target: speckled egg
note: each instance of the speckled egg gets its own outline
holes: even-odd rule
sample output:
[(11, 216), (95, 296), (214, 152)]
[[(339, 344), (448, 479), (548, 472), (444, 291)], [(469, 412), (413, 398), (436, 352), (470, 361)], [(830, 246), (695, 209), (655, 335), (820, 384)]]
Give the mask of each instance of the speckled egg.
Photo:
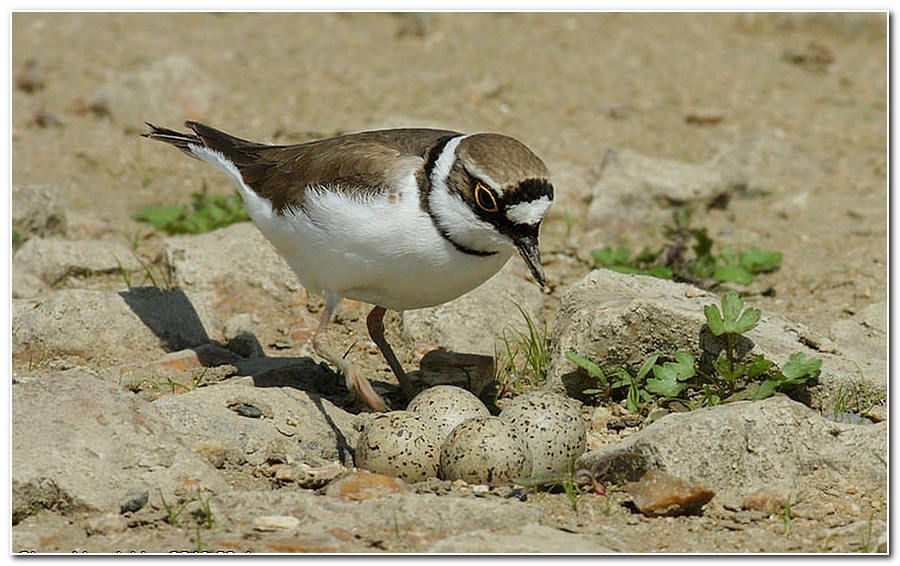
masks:
[(418, 394), (408, 405), (407, 411), (418, 414), (435, 425), (437, 436), (437, 441), (440, 445), (456, 426), (467, 419), (479, 416), (489, 416), (490, 412), (480, 399), (469, 391), (458, 387), (447, 385), (438, 385), (425, 390)]
[(435, 440), (434, 428), (420, 416), (406, 411), (394, 411), (375, 416), (367, 422), (361, 431), (356, 445), (355, 460), (357, 467), (412, 482), (420, 481), (437, 476), (439, 460), (439, 445)]
[(514, 398), (505, 406), (500, 414), (500, 418), (516, 427), (524, 438), (532, 454), (533, 463), (532, 470), (534, 476), (563, 474), (569, 471), (577, 458), (583, 454), (586, 448), (586, 427), (578, 409), (571, 400), (566, 397), (545, 391), (535, 391)]
[(469, 419), (456, 426), (446, 438), (440, 451), (440, 470), (441, 478), (447, 480), (461, 479), (470, 483), (485, 484), (497, 484), (508, 483), (515, 478), (528, 477), (531, 471), (531, 454), (521, 434), (509, 423), (493, 416), (482, 416)]

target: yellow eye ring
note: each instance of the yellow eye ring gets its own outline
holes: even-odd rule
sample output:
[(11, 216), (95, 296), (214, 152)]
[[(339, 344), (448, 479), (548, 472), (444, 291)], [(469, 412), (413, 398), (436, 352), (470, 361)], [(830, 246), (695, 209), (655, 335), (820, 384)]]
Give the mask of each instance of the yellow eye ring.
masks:
[(499, 208), (496, 199), (489, 189), (486, 188), (481, 182), (476, 183), (474, 194), (476, 203), (482, 210), (489, 212), (498, 212)]

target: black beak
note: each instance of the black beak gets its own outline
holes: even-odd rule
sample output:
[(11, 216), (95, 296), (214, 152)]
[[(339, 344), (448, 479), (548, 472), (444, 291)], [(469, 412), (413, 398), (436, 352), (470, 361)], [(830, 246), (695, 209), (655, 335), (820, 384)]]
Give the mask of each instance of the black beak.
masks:
[(529, 235), (525, 235), (515, 240), (515, 245), (537, 281), (542, 287), (546, 285), (546, 281), (543, 272), (537, 237)]

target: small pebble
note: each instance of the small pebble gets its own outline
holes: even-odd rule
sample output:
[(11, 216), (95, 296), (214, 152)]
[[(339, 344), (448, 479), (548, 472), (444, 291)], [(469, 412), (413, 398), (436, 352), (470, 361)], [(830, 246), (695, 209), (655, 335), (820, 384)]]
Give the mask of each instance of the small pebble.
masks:
[(861, 425), (867, 425), (874, 424), (873, 421), (868, 418), (854, 414), (845, 412), (840, 412), (836, 413), (828, 413), (825, 418), (830, 421), (838, 423)]
[(237, 405), (233, 409), (238, 415), (250, 418), (260, 418), (262, 415), (262, 411), (258, 408), (252, 405), (242, 403)]
[(787, 507), (787, 500), (783, 497), (778, 496), (776, 493), (769, 489), (764, 488), (752, 493), (746, 495), (743, 499), (741, 505), (742, 509), (754, 511), (760, 511), (770, 515), (781, 512)]
[(509, 492), (506, 496), (506, 498), (515, 498), (523, 502), (527, 501), (528, 497), (527, 490), (520, 488), (515, 488)]
[(356, 471), (328, 485), (325, 491), (326, 496), (335, 497), (347, 501), (362, 501), (384, 497), (396, 493), (406, 491), (405, 485), (401, 480), (384, 475), (372, 473), (365, 471)]
[(127, 492), (125, 501), (120, 508), (120, 514), (131, 513), (136, 512), (145, 506), (148, 501), (149, 495), (149, 491), (136, 490), (132, 489)]
[(488, 495), (490, 491), (490, 487), (483, 484), (473, 485), (472, 489), (473, 493), (477, 496), (484, 496)]
[(288, 531), (296, 529), (299, 525), (299, 520), (292, 516), (261, 516), (253, 519), (252, 526), (255, 531), (264, 532), (269, 532)]
[(636, 507), (647, 517), (688, 515), (696, 513), (714, 497), (715, 493), (696, 482), (691, 483), (664, 472), (650, 470), (639, 481), (628, 484), (625, 488), (631, 496)]

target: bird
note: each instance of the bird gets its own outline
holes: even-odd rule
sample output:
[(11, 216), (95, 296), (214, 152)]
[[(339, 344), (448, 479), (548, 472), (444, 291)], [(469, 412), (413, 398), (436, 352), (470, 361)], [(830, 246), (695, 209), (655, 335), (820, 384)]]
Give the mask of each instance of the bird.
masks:
[(517, 251), (539, 286), (547, 286), (539, 248), (539, 229), (553, 202), (554, 190), (546, 165), (523, 142), (499, 133), (466, 133), (434, 128), (397, 128), (365, 131), (297, 144), (277, 145), (248, 141), (196, 121), (186, 121), (187, 133), (147, 124), (143, 137), (167, 143), (225, 173), (235, 186), (252, 221), (288, 263), (307, 292), (325, 294), (325, 305), (312, 341), (315, 353), (343, 374), (347, 387), (375, 411), (387, 411), (387, 405), (365, 376), (329, 343), (328, 326), (342, 297), (374, 305), (366, 318), (367, 330), (396, 377), (408, 401), (416, 395), (416, 389), (385, 338), (383, 318), (387, 310), (402, 311), (442, 305), (472, 290), (496, 274)]

